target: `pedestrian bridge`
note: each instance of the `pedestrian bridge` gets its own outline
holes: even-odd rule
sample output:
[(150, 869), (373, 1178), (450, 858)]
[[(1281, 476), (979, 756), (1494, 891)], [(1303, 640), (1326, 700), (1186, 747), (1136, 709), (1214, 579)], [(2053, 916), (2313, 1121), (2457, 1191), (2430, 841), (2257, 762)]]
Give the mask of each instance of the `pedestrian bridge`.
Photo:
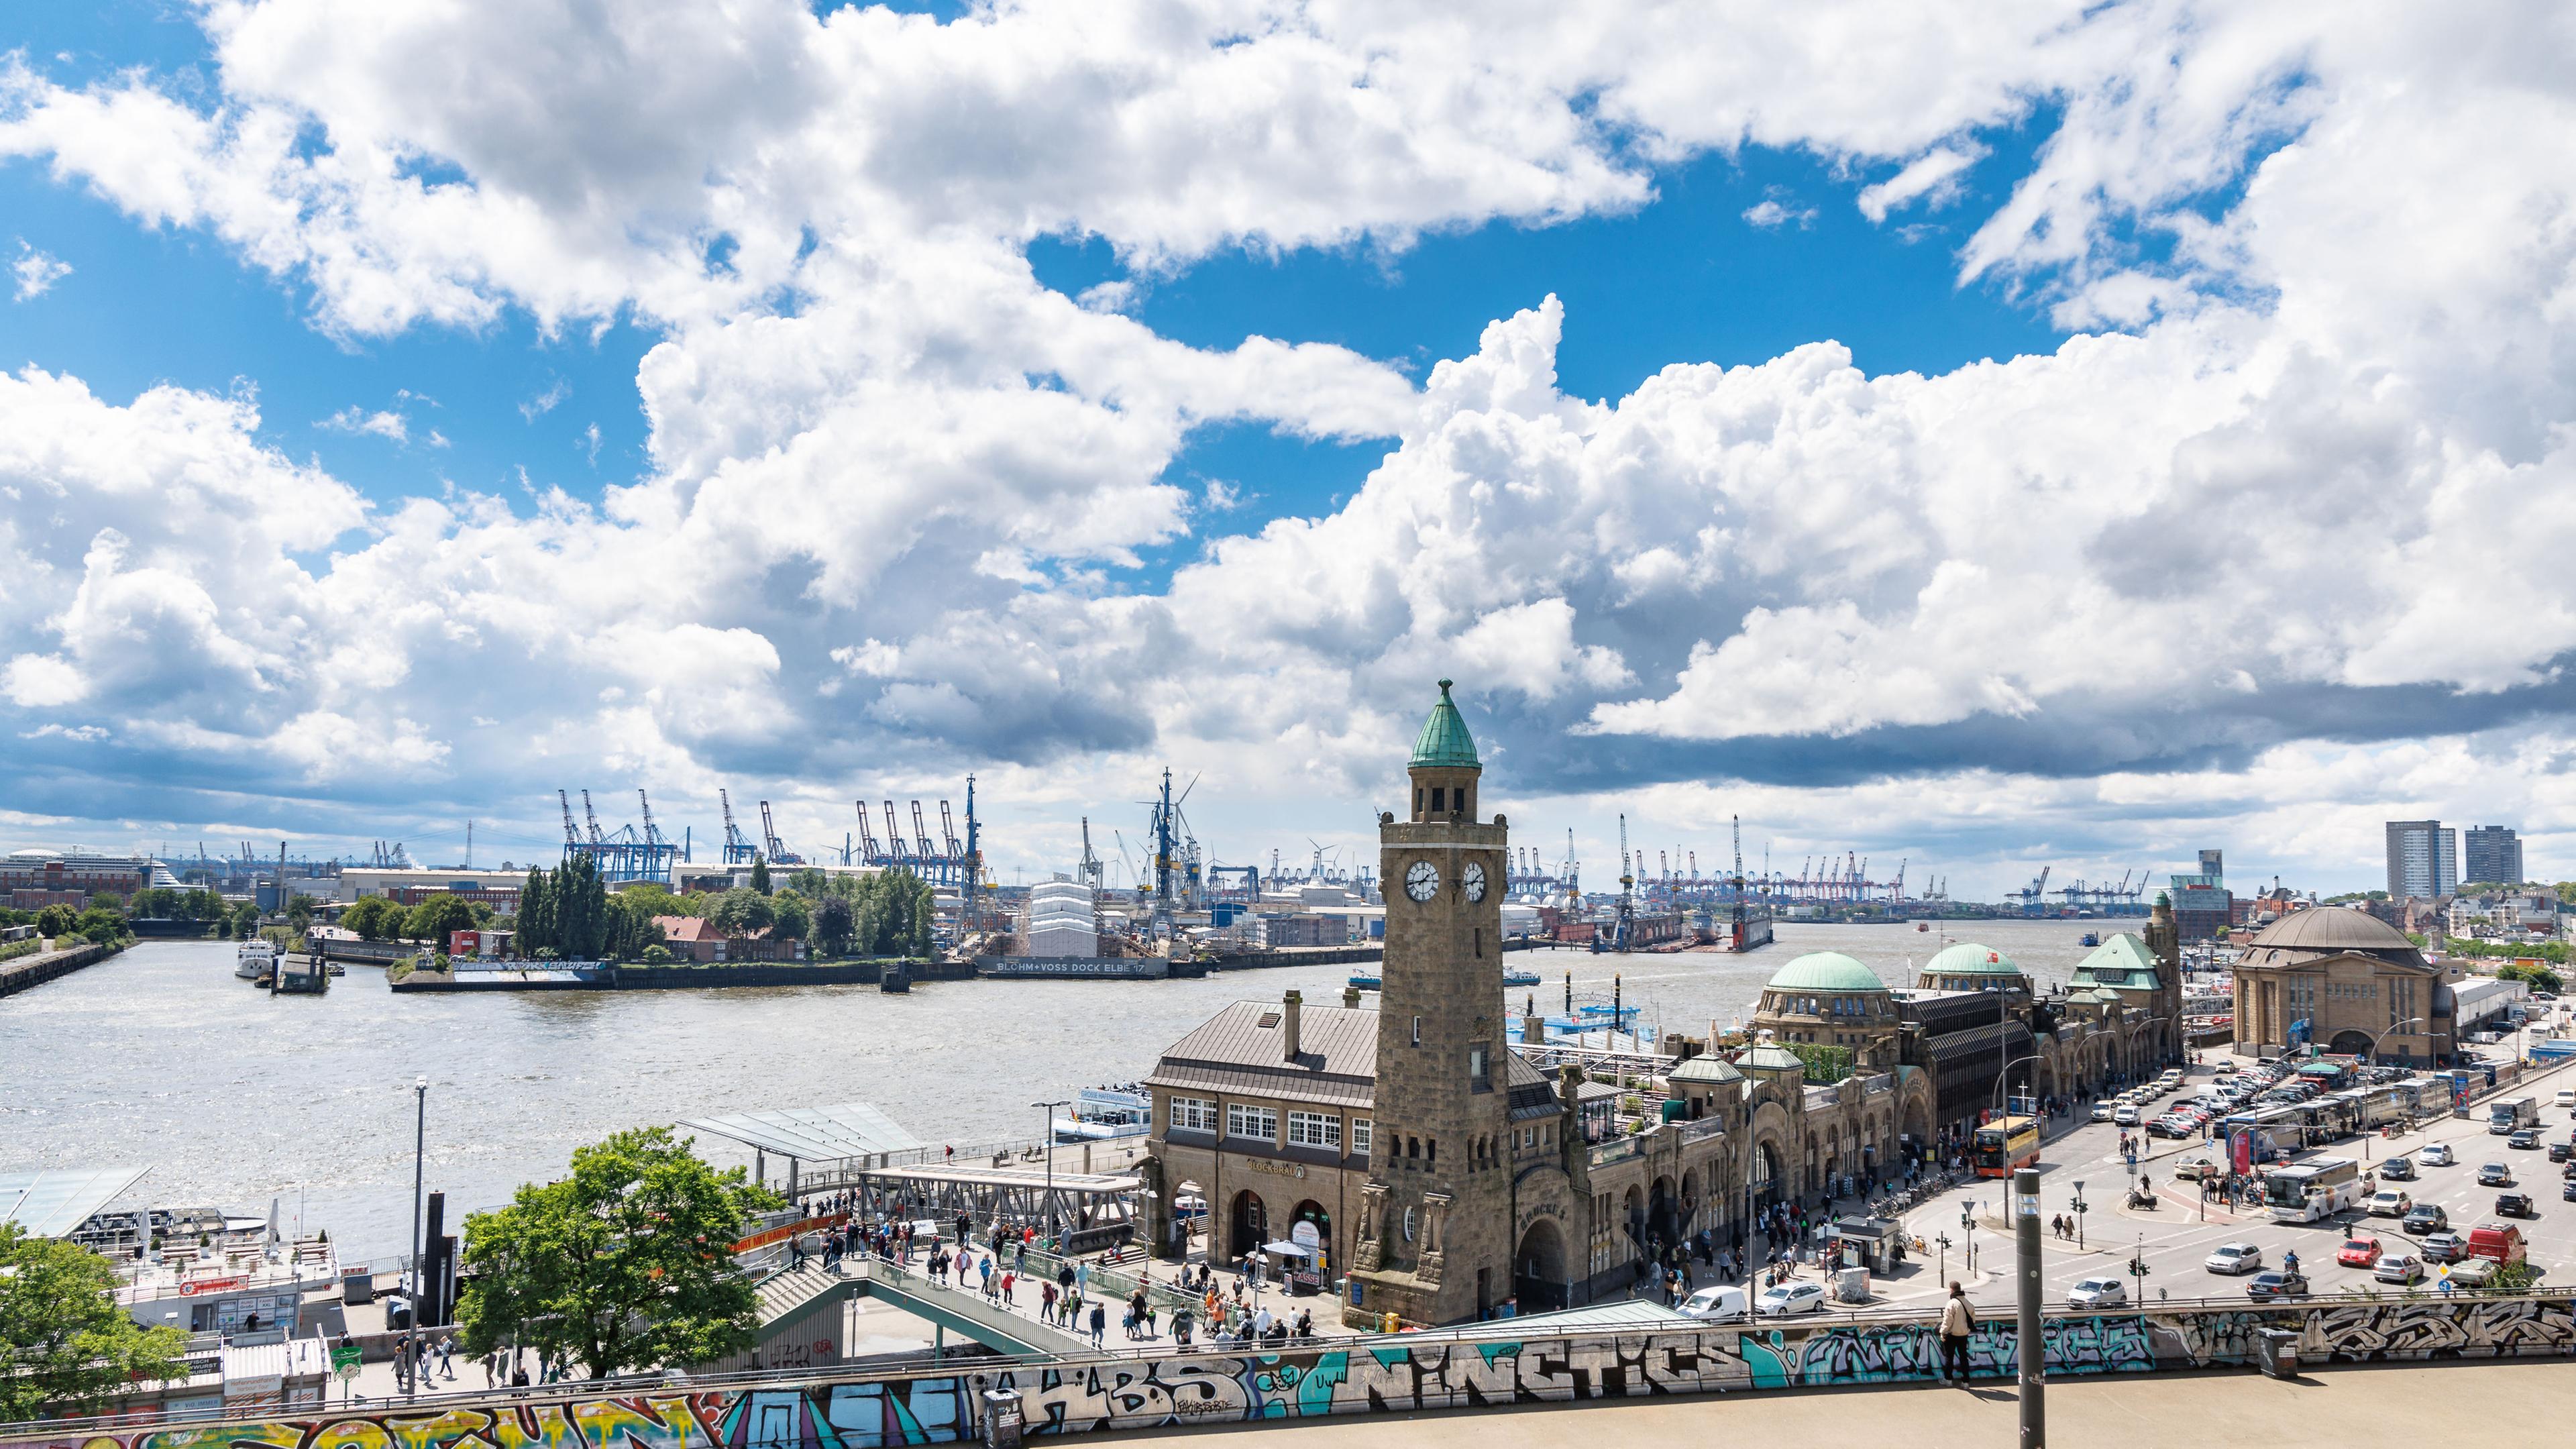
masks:
[(844, 1264), (859, 1270), (848, 1279), (851, 1292), (875, 1298), (934, 1325), (940, 1335), (953, 1333), (1004, 1354), (1050, 1356), (1089, 1353), (1089, 1335), (1051, 1327), (1038, 1319), (1033, 1306), (1028, 1312), (1015, 1311), (973, 1289), (940, 1286), (926, 1275), (879, 1259), (849, 1259)]

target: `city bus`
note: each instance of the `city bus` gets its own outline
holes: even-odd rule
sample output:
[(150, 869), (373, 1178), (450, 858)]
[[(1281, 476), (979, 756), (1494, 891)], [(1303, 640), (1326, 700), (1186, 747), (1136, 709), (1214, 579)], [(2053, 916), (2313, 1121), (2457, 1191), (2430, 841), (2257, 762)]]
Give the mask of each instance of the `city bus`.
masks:
[(2303, 1150), (2306, 1144), (2307, 1126), (2304, 1113), (2296, 1107), (2279, 1107), (2256, 1112), (2235, 1114), (2221, 1119), (2221, 1131), (2230, 1137), (2241, 1132), (2253, 1134), (2253, 1160), (2259, 1163), (2285, 1157)]
[(1973, 1135), (1973, 1171), (1981, 1177), (2008, 1178), (2015, 1169), (2036, 1164), (2039, 1159), (2041, 1136), (2037, 1119), (2031, 1116), (2007, 1115), (1978, 1128)]
[(2360, 1164), (2352, 1158), (2323, 1157), (2296, 1164), (2265, 1169), (2260, 1175), (2264, 1202), (2273, 1221), (2285, 1223), (2317, 1222), (2342, 1211), (2359, 1208), (2365, 1201)]

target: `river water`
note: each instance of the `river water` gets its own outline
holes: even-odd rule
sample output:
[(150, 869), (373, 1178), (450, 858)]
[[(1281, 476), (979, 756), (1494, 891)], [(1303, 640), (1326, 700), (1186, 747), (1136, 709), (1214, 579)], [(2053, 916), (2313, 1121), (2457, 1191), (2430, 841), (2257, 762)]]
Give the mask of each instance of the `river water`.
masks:
[[(1167, 982), (932, 982), (897, 997), (860, 987), (393, 996), (375, 969), (354, 965), (325, 997), (272, 997), (233, 976), (229, 942), (142, 942), (115, 959), (0, 1001), (0, 1169), (149, 1166), (135, 1196), (160, 1205), (207, 1204), (264, 1215), (274, 1199), (287, 1220), (329, 1230), (347, 1260), (390, 1259), (409, 1245), (416, 1075), (428, 1077), (427, 1187), (447, 1191), (451, 1215), (503, 1203), (519, 1183), (559, 1175), (572, 1148), (623, 1128), (761, 1108), (873, 1102), (929, 1144), (1034, 1140), (1044, 1115), (1031, 1102), (1146, 1075), (1161, 1050), (1228, 1003), (1299, 988), (1311, 1004), (1335, 1003), (1349, 966), (1276, 969)], [(1741, 1024), (1767, 977), (1803, 951), (1845, 950), (1901, 986), (1942, 937), (1903, 926), (1781, 925), (1777, 944), (1749, 956), (1514, 953), (1549, 984), (1510, 994), (1558, 1010), (1569, 969), (1578, 1001), (1608, 1000), (1614, 974), (1653, 1027), (1692, 1034)], [(1952, 930), (2002, 949), (2043, 982), (2061, 980), (2083, 956), (2084, 921), (1953, 922)], [(747, 1160), (727, 1143), (699, 1144), (720, 1163)]]

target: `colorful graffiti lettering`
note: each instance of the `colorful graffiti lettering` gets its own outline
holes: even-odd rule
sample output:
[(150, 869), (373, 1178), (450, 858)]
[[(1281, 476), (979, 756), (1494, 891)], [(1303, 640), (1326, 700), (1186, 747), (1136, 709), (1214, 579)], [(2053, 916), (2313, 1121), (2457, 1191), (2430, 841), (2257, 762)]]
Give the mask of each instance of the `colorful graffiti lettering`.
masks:
[[(1632, 1333), (1531, 1333), (1524, 1337), (1411, 1337), (1252, 1355), (1198, 1352), (1027, 1367), (999, 1362), (912, 1376), (840, 1377), (730, 1391), (558, 1398), (543, 1402), (338, 1413), (56, 1436), (0, 1435), (0, 1449), (888, 1449), (974, 1440), (985, 1390), (1015, 1389), (1030, 1433), (1056, 1434), (1763, 1388), (1922, 1381), (1939, 1377), (1941, 1355), (1933, 1321), (1908, 1319), (1866, 1324), (1828, 1322)], [(2576, 1302), (2559, 1294), (2056, 1316), (2043, 1320), (2047, 1372), (2062, 1375), (2125, 1373), (2251, 1363), (2258, 1328), (2297, 1331), (2302, 1360), (2325, 1362), (2576, 1354)], [(2018, 1335), (2011, 1318), (1988, 1318), (1970, 1341), (1971, 1373), (1992, 1378), (2013, 1374)]]

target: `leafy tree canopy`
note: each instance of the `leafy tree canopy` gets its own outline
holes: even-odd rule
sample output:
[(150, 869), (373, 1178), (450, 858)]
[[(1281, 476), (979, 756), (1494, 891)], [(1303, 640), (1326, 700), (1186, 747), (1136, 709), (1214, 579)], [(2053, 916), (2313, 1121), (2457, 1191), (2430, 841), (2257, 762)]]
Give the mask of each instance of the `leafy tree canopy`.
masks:
[(473, 1277), (458, 1306), (468, 1352), (479, 1354), (512, 1341), (574, 1358), (596, 1376), (705, 1362), (749, 1347), (757, 1341), (757, 1299), (751, 1279), (732, 1262), (730, 1246), (746, 1234), (753, 1213), (783, 1205), (781, 1197), (747, 1181), (742, 1168), (719, 1174), (665, 1127), (625, 1131), (573, 1153), (571, 1175), (555, 1183), (523, 1185), (508, 1207), (468, 1218), (464, 1266)]
[(136, 1380), (164, 1380), (183, 1376), (186, 1335), (174, 1327), (142, 1328), (112, 1300), (115, 1279), (107, 1259), (67, 1242), (29, 1236), (16, 1224), (0, 1224), (0, 1422), (30, 1420), (42, 1413), (67, 1415), (91, 1412)]

